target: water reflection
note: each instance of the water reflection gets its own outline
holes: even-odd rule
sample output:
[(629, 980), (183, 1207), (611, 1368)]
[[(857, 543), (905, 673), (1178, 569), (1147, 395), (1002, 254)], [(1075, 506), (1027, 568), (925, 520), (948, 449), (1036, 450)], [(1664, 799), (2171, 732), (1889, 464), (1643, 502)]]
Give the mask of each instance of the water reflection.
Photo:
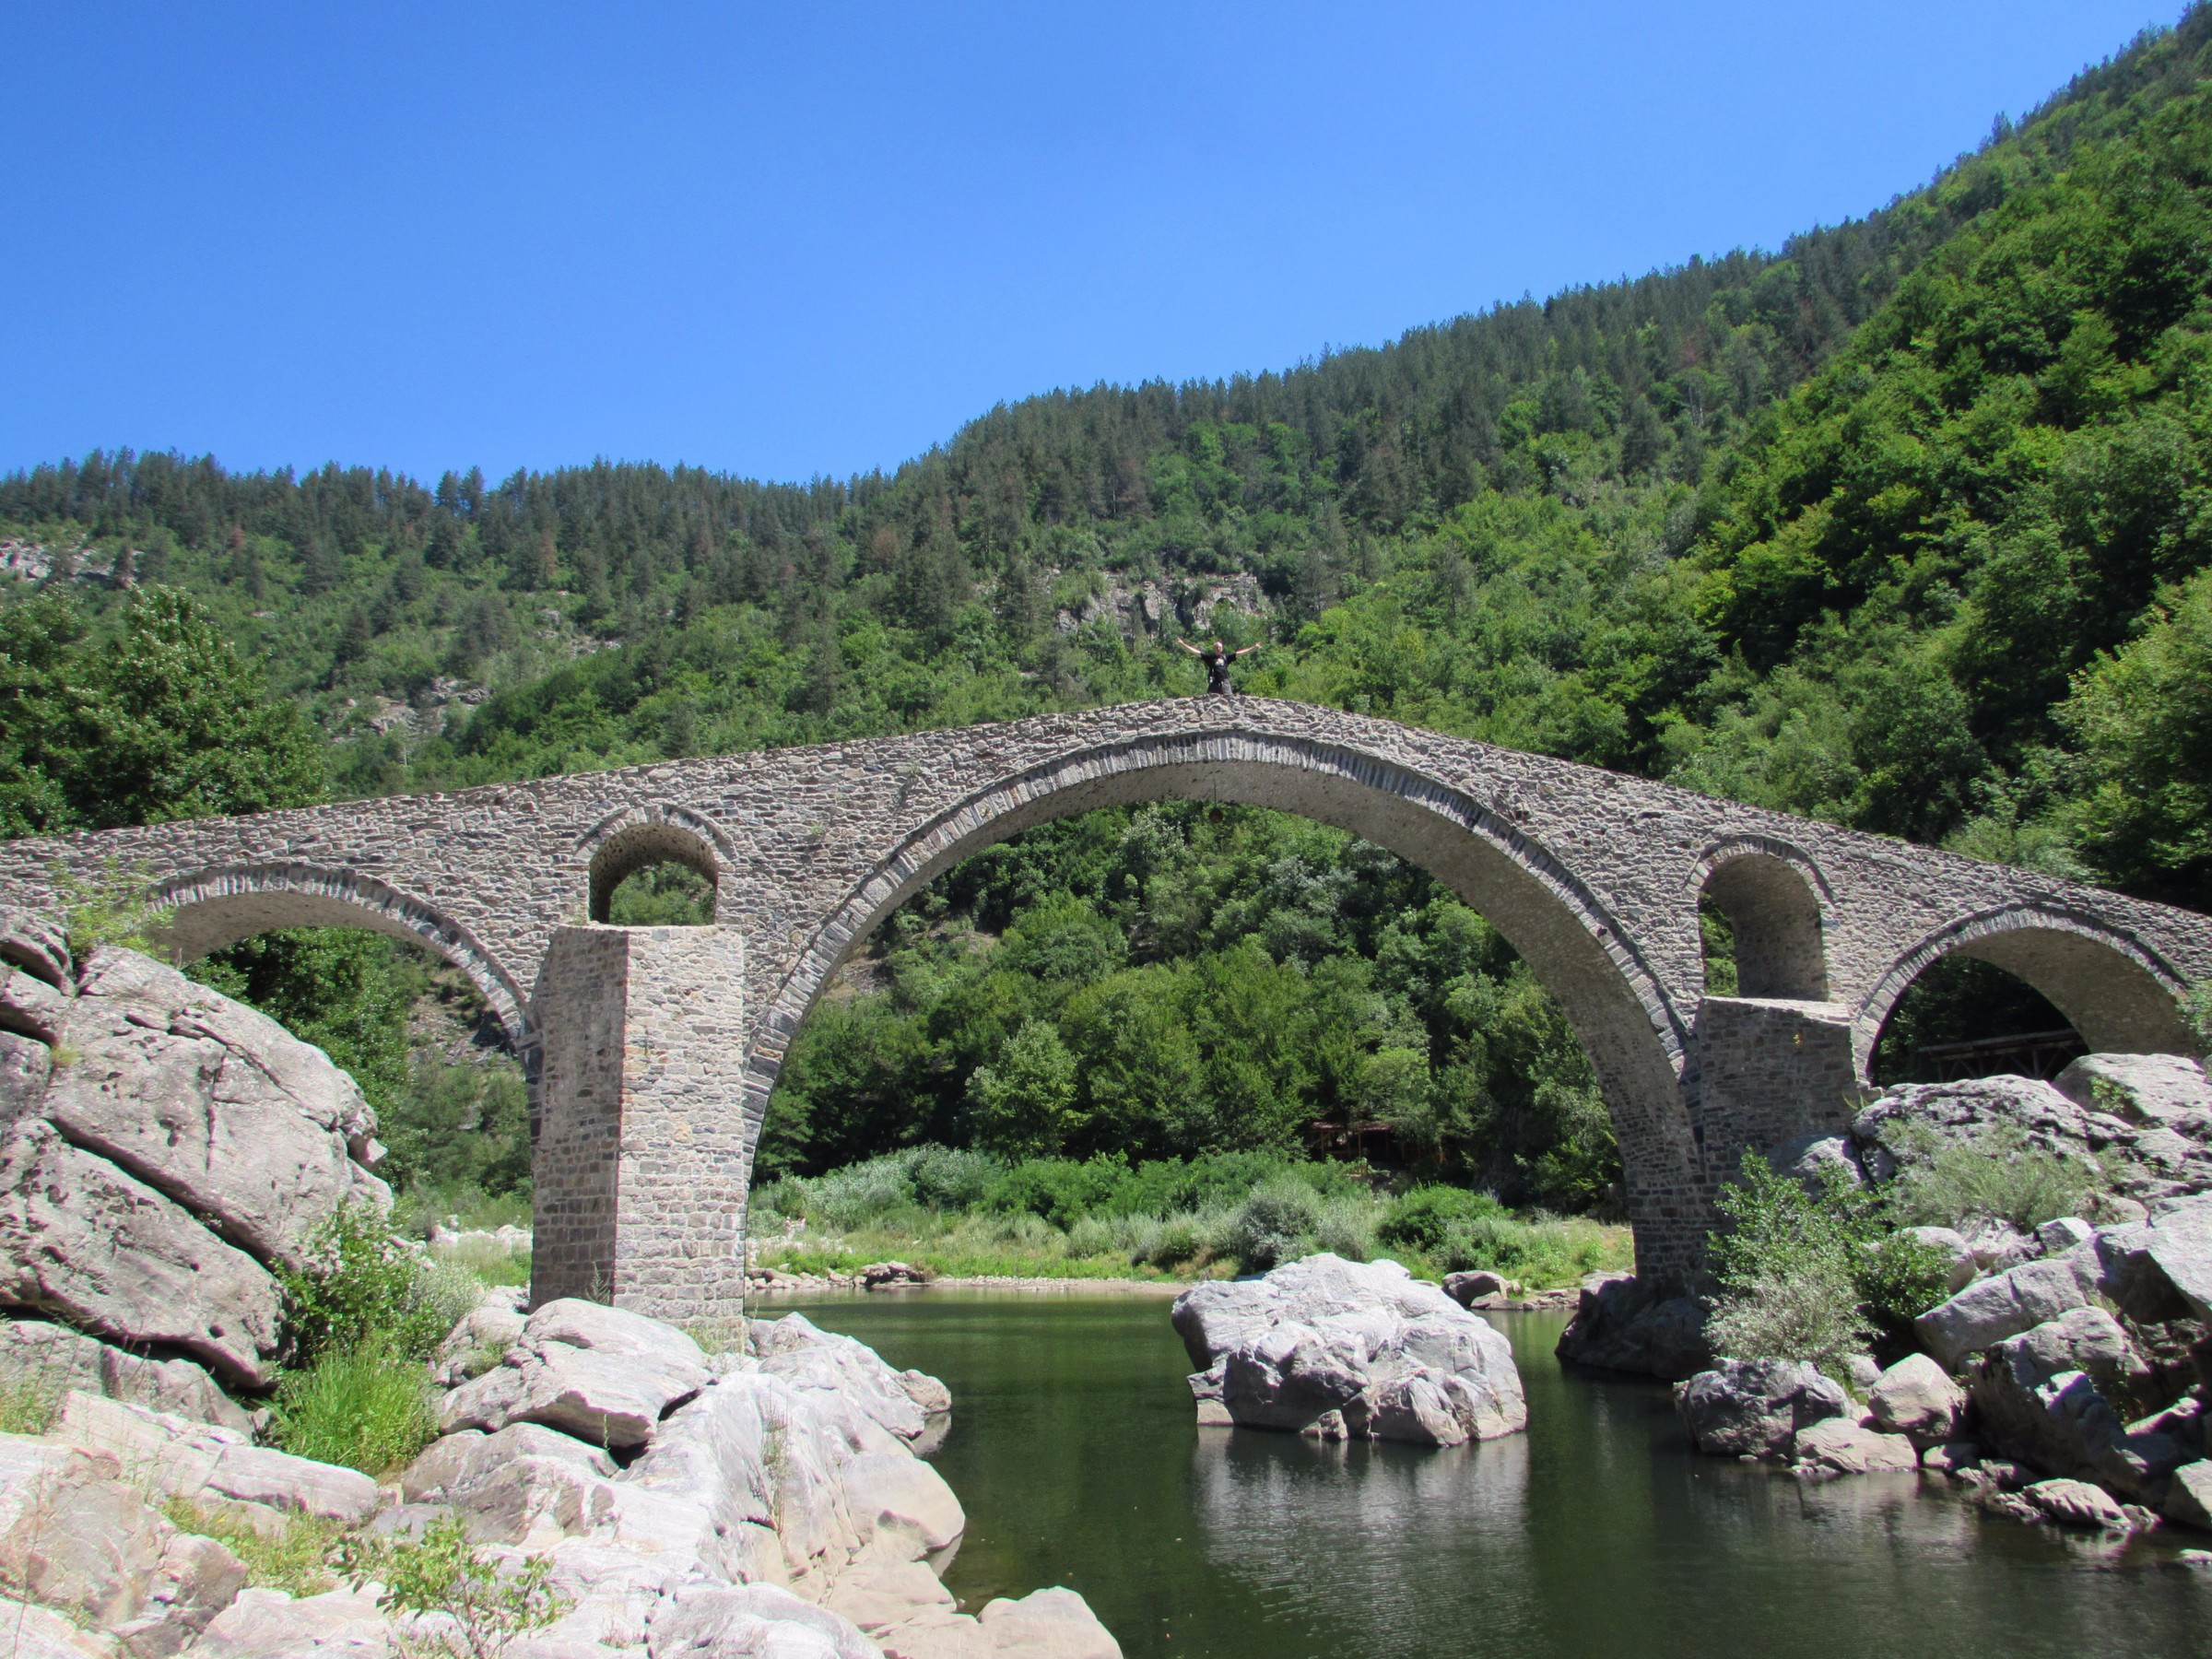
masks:
[(1192, 1493), (1207, 1559), (1281, 1613), (1309, 1620), (1356, 1606), (1372, 1610), (1372, 1637), (1418, 1641), (1432, 1612), (1407, 1594), (1407, 1561), (1465, 1555), (1484, 1559), (1486, 1572), (1517, 1578), (1526, 1568), (1530, 1447), (1524, 1437), (1433, 1451), (1371, 1442), (1324, 1442), (1262, 1430), (1200, 1430), (1191, 1454)]
[(1161, 1301), (931, 1296), (818, 1303), (809, 1313), (949, 1382), (958, 1405), (938, 1465), (967, 1507), (971, 1527), (947, 1582), (970, 1604), (1059, 1582), (1083, 1592), (1133, 1659), (1425, 1659), (1429, 1655), (1547, 1659), (1617, 1654), (1650, 1659), (2004, 1653), (2006, 1658), (2212, 1654), (2212, 1576), (2170, 1567), (2173, 1544), (2122, 1551), (1989, 1517), (1912, 1477), (1854, 1477), (1816, 1485), (1692, 1453), (1663, 1385), (1562, 1371), (1551, 1353), (1560, 1321), (1532, 1314), (1497, 1321), (1512, 1340), (1531, 1406), (1526, 1435), (1440, 1453), (1368, 1443), (1327, 1445), (1261, 1431), (1197, 1430)]

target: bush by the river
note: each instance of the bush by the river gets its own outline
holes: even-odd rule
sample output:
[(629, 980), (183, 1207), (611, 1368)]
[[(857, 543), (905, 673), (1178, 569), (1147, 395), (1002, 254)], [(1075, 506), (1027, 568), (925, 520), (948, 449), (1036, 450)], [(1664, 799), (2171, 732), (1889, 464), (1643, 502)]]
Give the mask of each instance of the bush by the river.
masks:
[(1627, 1266), (1632, 1254), (1626, 1228), (1510, 1210), (1489, 1194), (1434, 1183), (1393, 1189), (1360, 1164), (1321, 1162), (1253, 1152), (1133, 1163), (1118, 1157), (1009, 1162), (980, 1151), (923, 1146), (884, 1155), (809, 1179), (788, 1176), (757, 1194), (750, 1230), (761, 1264), (798, 1271), (847, 1270), (892, 1255), (944, 1274), (1088, 1277), (1161, 1275), (1190, 1277), (1262, 1270), (1322, 1249), (1359, 1261), (1384, 1253), (1427, 1274), (1489, 1267), (1533, 1288), (1571, 1283), (1591, 1270)]
[[(1712, 1267), (1720, 1290), (1707, 1332), (1716, 1352), (1735, 1357), (1790, 1359), (1833, 1369), (1846, 1354), (1869, 1347), (1898, 1353), (1912, 1347), (1912, 1320), (1945, 1299), (1947, 1257), (1900, 1229), (1928, 1211), (1901, 1209), (1896, 1190), (1855, 1187), (1834, 1170), (1824, 1171), (1816, 1189), (1772, 1170), (1759, 1155), (1745, 1152), (1739, 1182), (1723, 1186), (1716, 1203), (1730, 1226), (1712, 1237)], [(1969, 1218), (1961, 1212), (1938, 1209), (1932, 1218), (1946, 1225)]]

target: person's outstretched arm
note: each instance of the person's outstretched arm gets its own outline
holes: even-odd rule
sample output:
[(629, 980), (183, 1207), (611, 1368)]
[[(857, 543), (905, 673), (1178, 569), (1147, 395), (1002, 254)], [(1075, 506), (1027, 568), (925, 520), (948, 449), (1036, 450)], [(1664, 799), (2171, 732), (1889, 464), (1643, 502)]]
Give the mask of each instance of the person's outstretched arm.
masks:
[(1256, 642), (1233, 653), (1234, 656), (1240, 658), (1255, 651), (1260, 648), (1260, 642)]
[(1183, 649), (1193, 654), (1203, 655), (1204, 653), (1185, 640), (1178, 636), (1175, 642)]

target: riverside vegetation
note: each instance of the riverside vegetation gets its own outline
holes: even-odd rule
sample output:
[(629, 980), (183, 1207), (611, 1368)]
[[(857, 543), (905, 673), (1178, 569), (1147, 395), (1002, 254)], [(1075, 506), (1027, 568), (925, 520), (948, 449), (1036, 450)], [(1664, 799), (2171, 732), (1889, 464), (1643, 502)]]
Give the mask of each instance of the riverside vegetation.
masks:
[(787, 1176), (756, 1194), (750, 1223), (759, 1265), (795, 1274), (845, 1273), (892, 1255), (936, 1275), (1085, 1278), (1218, 1277), (1262, 1271), (1321, 1250), (1358, 1262), (1386, 1254), (1431, 1277), (1464, 1269), (1490, 1269), (1532, 1289), (1567, 1285), (1594, 1271), (1627, 1269), (1633, 1256), (1627, 1229), (1582, 1217), (1515, 1216), (1489, 1194), (1442, 1184), (1414, 1185), (1391, 1194), (1356, 1167), (1239, 1152), (1133, 1164), (1119, 1157), (1006, 1162), (985, 1152), (927, 1146), (888, 1154), (811, 1179)]
[[(1887, 208), (1784, 244), (1494, 309), (1273, 375), (1051, 394), (993, 411), (896, 473), (794, 488), (637, 465), (418, 481), (365, 467), (238, 475), (202, 456), (95, 454), (0, 479), (0, 527), (27, 579), (0, 593), (0, 832), (52, 831), (938, 725), (1196, 688), (1171, 635), (1204, 625), (1247, 644), (1246, 690), (1330, 702), (2201, 905), (2210, 899), (2212, 733), (2212, 406), (2205, 396), (2212, 261), (2212, 13), (2192, 6)], [(1382, 1121), (1417, 1170), (1530, 1206), (1605, 1214), (1614, 1173), (1609, 1133), (1572, 1034), (1509, 950), (1417, 873), (1340, 837), (1252, 813), (1163, 808), (1060, 825), (952, 874), (897, 920), (804, 1031), (772, 1111), (764, 1172), (818, 1176), (897, 1145), (935, 1141), (1017, 1157), (1294, 1152), (1310, 1119)], [(528, 1173), (520, 1074), (453, 1041), (452, 986), (380, 937), (307, 933), (245, 941), (195, 971), (285, 1018), (353, 1069), (382, 1115), (414, 1215), (520, 1213)], [(1892, 1018), (1877, 1067), (1901, 1077), (1918, 1043), (2063, 1024), (2041, 998), (1982, 964), (1941, 962)], [(700, 896), (665, 871), (624, 884), (618, 921), (695, 921)], [(1715, 919), (1709, 971), (1729, 987), (1730, 945)]]

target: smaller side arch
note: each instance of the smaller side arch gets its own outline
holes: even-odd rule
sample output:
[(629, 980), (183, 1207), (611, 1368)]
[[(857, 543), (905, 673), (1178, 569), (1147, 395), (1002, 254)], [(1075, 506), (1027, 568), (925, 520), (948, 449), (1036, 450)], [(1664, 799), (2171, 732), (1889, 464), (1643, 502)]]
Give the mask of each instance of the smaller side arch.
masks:
[(2201, 1048), (2181, 1010), (2186, 980), (2148, 946), (2086, 913), (2056, 903), (2025, 903), (2002, 906), (1960, 919), (1931, 934), (1892, 962), (1863, 1002), (1853, 1022), (1853, 1060), (1862, 1080), (1869, 1077), (1874, 1048), (1893, 1008), (1914, 980), (1939, 958), (1955, 952), (1990, 962), (2024, 981), (2051, 1002), (2095, 1052), (2200, 1053)]
[(298, 926), (341, 926), (371, 929), (419, 944), (461, 970), (482, 994), (524, 1066), (535, 1072), (537, 1035), (520, 988), (500, 963), (465, 928), (428, 904), (357, 871), (290, 863), (220, 866), (171, 877), (154, 886), (148, 901), (170, 913), (169, 935), (180, 960), (190, 961), (257, 933)]
[(576, 841), (576, 851), (588, 859), (587, 915), (595, 924), (608, 921), (613, 892), (631, 873), (658, 865), (676, 862), (699, 874), (714, 891), (718, 915), (722, 873), (737, 863), (735, 848), (725, 834), (707, 816), (674, 803), (655, 802), (622, 808), (601, 821)]
[(1747, 835), (1715, 844), (1700, 858), (1690, 877), (1694, 900), (1710, 900), (1728, 919), (1735, 939), (1739, 997), (1818, 1002), (1828, 999), (1829, 986), (1824, 934), (1832, 894), (1818, 866), (1798, 849), (1770, 837)]

